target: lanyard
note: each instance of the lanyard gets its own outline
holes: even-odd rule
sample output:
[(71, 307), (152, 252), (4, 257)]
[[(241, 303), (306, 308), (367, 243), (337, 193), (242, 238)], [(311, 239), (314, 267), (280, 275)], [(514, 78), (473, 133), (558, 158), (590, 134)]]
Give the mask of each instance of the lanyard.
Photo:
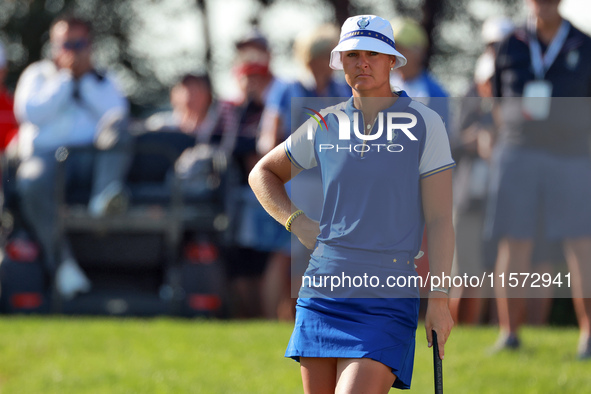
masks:
[(529, 20), (528, 27), (529, 44), (531, 63), (536, 79), (543, 80), (547, 72), (555, 61), (565, 43), (570, 30), (570, 22), (563, 20), (559, 30), (548, 47), (544, 55), (542, 55), (541, 46), (536, 34), (535, 23), (533, 18)]

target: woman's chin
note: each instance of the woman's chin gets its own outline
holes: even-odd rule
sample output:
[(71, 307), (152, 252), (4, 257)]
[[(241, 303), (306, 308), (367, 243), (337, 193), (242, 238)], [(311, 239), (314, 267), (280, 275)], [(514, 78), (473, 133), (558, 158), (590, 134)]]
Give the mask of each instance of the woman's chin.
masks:
[(366, 81), (358, 81), (353, 87), (355, 90), (360, 91), (367, 91), (371, 90), (375, 88), (374, 84), (365, 82)]

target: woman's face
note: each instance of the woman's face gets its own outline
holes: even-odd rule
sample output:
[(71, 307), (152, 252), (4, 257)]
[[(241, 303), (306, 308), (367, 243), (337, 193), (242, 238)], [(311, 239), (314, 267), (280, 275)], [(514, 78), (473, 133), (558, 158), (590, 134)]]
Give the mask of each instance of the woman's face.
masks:
[(386, 97), (391, 96), (390, 81), (390, 69), (395, 65), (395, 58), (394, 56), (371, 51), (356, 50), (341, 53), (346, 82), (350, 85), (353, 90), (355, 96), (378, 97)]

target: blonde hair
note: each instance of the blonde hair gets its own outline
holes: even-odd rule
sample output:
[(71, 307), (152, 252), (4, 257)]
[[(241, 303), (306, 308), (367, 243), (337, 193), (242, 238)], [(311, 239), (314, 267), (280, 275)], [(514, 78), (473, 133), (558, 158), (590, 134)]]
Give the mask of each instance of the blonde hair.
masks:
[(329, 56), (332, 49), (338, 44), (339, 38), (339, 29), (335, 26), (331, 24), (324, 24), (315, 29), (311, 32), (306, 32), (297, 36), (293, 48), (295, 58), (303, 64), (308, 64), (311, 60), (323, 55)]

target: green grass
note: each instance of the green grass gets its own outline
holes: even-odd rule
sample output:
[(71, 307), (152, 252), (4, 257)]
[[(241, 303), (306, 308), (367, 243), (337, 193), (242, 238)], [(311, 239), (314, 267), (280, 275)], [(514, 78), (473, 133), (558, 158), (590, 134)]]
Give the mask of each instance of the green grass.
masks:
[[(3, 317), (0, 321), (0, 393), (302, 393), (298, 364), (282, 356), (291, 331), (289, 323), (156, 319), (152, 320), (89, 318), (49, 318)], [(446, 393), (575, 393), (591, 392), (591, 362), (581, 362), (574, 359), (578, 333), (575, 328), (541, 329), (526, 328), (523, 333), (524, 347), (522, 351), (487, 355), (487, 350), (497, 337), (495, 328), (455, 328), (446, 350), (443, 373)], [(432, 353), (425, 345), (424, 330), (419, 328), (412, 392), (433, 393), (432, 372)]]

